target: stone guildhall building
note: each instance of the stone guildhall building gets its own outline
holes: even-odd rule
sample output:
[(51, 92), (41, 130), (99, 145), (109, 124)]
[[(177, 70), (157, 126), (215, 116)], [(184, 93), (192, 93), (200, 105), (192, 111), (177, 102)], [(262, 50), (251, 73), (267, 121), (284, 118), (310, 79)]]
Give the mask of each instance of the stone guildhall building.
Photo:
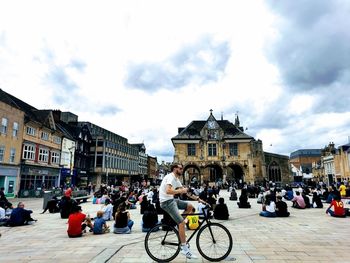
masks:
[(178, 134), (171, 139), (174, 146), (174, 161), (183, 164), (184, 168), (184, 179), (185, 183), (196, 182), (201, 183), (205, 182), (210, 183), (227, 181), (241, 183), (264, 183), (271, 181), (281, 184), (291, 183), (292, 179), (287, 156), (271, 153), (263, 152), (263, 144), (261, 140), (257, 140), (246, 133), (241, 125), (237, 115), (234, 123), (224, 119), (218, 120), (214, 117), (211, 109), (210, 114), (207, 120), (194, 120), (186, 127), (182, 127), (178, 129)]

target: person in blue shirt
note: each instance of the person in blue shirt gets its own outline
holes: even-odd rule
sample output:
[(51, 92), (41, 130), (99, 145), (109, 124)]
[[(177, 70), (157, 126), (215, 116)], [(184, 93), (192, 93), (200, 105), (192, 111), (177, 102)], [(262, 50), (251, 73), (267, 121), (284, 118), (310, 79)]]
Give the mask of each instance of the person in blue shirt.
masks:
[(13, 209), (13, 210), (10, 216), (8, 223), (9, 226), (20, 226), (28, 224), (31, 222), (33, 222), (38, 221), (32, 218), (31, 219), (32, 210), (28, 210), (24, 209), (24, 205), (25, 206), (23, 202), (19, 202), (17, 206), (17, 208)]
[(108, 233), (110, 230), (106, 223), (105, 219), (103, 218), (104, 212), (102, 211), (98, 211), (97, 213), (97, 217), (94, 218), (93, 233), (96, 234), (101, 234)]

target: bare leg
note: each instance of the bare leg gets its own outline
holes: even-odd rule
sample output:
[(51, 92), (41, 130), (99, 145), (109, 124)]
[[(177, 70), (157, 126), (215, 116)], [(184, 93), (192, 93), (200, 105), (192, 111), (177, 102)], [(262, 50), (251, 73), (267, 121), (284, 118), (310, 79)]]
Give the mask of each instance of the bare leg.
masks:
[[(186, 243), (185, 226), (185, 222), (186, 224), (185, 219), (183, 222), (178, 225), (179, 231), (179, 233), (181, 244), (185, 244)], [(188, 203), (187, 208), (185, 211), (185, 214), (192, 214), (193, 212), (193, 208), (192, 204)]]
[(179, 224), (178, 223), (179, 232), (180, 240), (181, 244), (185, 244), (186, 243), (185, 228), (185, 223), (183, 222)]

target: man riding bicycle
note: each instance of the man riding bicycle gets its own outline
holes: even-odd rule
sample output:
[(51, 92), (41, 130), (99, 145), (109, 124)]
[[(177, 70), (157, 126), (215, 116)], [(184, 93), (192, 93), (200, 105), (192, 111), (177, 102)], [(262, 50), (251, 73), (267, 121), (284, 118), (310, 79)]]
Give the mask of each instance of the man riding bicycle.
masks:
[[(179, 235), (181, 243), (181, 253), (183, 254), (188, 258), (197, 258), (189, 249), (188, 245), (186, 244), (185, 225), (184, 219), (178, 209), (185, 210), (185, 214), (191, 214), (193, 209), (192, 204), (186, 202), (179, 199), (175, 199), (174, 196), (175, 195), (188, 193), (188, 188), (184, 188), (179, 179), (183, 172), (183, 166), (175, 162), (171, 167), (172, 172), (164, 177), (160, 186), (159, 191), (160, 207), (171, 216), (171, 217), (178, 225)], [(197, 196), (195, 200), (200, 200)]]

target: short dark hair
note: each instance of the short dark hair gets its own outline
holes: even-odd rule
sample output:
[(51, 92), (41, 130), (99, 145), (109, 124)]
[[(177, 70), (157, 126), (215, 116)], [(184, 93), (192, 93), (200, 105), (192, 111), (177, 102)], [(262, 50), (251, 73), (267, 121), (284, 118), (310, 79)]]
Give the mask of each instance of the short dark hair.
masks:
[(179, 168), (177, 167), (181, 165), (182, 167), (182, 164), (178, 163), (173, 163), (171, 166), (171, 170), (172, 172), (175, 168)]

